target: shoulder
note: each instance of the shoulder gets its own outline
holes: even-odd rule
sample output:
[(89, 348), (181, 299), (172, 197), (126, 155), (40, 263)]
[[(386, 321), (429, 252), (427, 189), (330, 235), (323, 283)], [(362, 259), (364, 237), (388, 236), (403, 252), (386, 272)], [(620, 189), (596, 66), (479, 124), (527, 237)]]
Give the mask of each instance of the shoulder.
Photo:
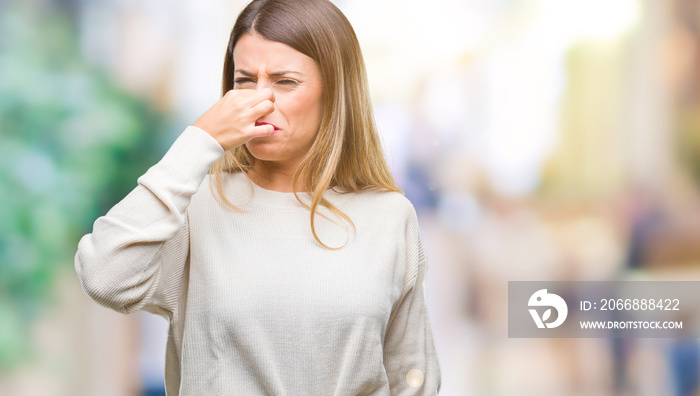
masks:
[(371, 190), (356, 194), (356, 200), (364, 205), (373, 207), (385, 213), (393, 215), (402, 218), (411, 218), (416, 216), (416, 212), (414, 207), (410, 200), (401, 192), (378, 190)]
[(358, 219), (372, 229), (380, 229), (386, 234), (384, 238), (390, 236), (395, 239), (412, 239), (412, 237), (418, 230), (418, 221), (415, 207), (412, 203), (403, 193), (391, 191), (384, 191), (372, 190), (359, 193), (355, 193), (353, 199), (349, 200), (350, 206), (346, 207), (349, 211), (350, 216), (354, 215), (353, 220)]

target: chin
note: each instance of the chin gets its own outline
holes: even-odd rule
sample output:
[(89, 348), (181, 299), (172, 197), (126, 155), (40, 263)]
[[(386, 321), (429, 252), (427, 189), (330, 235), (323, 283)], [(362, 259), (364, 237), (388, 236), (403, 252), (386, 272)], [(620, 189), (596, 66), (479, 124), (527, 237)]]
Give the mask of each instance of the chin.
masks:
[(247, 149), (254, 158), (258, 160), (265, 161), (278, 161), (282, 159), (281, 153), (272, 146), (274, 145), (266, 144), (246, 144)]

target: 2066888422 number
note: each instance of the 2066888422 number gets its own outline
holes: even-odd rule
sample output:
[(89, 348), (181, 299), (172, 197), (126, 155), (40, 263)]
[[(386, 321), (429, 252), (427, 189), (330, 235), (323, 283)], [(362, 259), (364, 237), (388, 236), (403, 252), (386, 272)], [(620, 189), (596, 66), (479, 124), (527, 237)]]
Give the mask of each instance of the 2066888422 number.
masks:
[(600, 310), (668, 310), (679, 311), (679, 299), (600, 299), (601, 305)]

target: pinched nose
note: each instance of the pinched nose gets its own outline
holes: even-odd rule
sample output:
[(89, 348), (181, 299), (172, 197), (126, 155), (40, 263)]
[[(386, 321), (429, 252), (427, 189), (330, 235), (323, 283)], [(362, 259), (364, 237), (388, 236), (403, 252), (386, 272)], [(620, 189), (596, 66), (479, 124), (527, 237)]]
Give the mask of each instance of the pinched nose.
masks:
[(258, 82), (256, 86), (256, 90), (260, 91), (262, 93), (267, 96), (271, 96), (273, 98), (271, 99), (274, 103), (274, 96), (273, 91), (270, 87), (269, 84), (266, 84), (262, 82)]

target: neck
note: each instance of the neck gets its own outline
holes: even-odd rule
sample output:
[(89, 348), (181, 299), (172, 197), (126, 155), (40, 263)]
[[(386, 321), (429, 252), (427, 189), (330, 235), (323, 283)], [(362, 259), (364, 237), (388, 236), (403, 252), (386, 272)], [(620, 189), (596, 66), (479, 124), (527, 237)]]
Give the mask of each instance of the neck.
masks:
[[(254, 183), (263, 188), (269, 190), (283, 192), (293, 192), (293, 178), (298, 166), (286, 166), (273, 162), (262, 161), (258, 160), (253, 167), (248, 173), (248, 175)], [(304, 191), (303, 184), (303, 175), (300, 175), (295, 191), (300, 192)]]

